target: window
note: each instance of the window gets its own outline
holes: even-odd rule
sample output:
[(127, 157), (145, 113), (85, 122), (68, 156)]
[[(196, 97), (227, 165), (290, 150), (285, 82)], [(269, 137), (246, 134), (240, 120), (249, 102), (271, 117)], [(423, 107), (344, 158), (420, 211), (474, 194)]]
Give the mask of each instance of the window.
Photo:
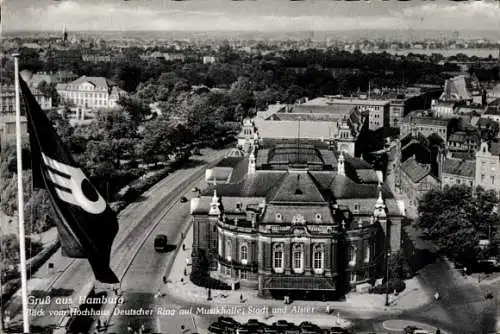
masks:
[(481, 174), (481, 181), (484, 181), (485, 177), (485, 174)]
[(293, 264), (293, 268), (294, 272), (299, 273), (303, 271), (304, 256), (304, 252), (303, 245), (299, 244), (297, 244), (293, 246), (292, 256)]
[(353, 209), (354, 213), (359, 213), (359, 203), (354, 203), (354, 211)]
[(273, 268), (275, 271), (280, 273), (283, 272), (284, 267), (283, 256), (283, 246), (282, 244), (278, 244), (274, 246), (273, 253)]
[(323, 245), (317, 245), (314, 247), (313, 256), (313, 268), (314, 272), (319, 273), (323, 272), (324, 264), (324, 249)]
[(223, 255), (223, 246), (222, 239), (218, 244), (218, 255), (222, 257)]
[(356, 248), (353, 246), (349, 246), (348, 251), (349, 266), (354, 266), (356, 263)]
[(240, 259), (242, 264), (246, 264), (248, 260), (248, 245), (246, 244), (242, 244), (240, 247)]
[(232, 250), (232, 244), (231, 240), (226, 240), (225, 247), (225, 255), (227, 260), (230, 261), (231, 261), (232, 257), (231, 258)]
[(364, 261), (365, 263), (369, 263), (370, 262), (371, 250), (371, 244), (370, 242), (366, 242), (365, 247), (365, 254)]

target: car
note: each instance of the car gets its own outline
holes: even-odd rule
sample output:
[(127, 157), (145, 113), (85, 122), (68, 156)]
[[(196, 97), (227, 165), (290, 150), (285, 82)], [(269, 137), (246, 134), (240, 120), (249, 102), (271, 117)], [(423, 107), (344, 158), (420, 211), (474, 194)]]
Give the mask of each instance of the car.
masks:
[(230, 317), (226, 317), (220, 316), (222, 317), (218, 317), (217, 322), (221, 324), (225, 325), (228, 327), (236, 327), (240, 324), (237, 321)]
[(154, 247), (156, 251), (160, 252), (164, 252), (167, 250), (168, 244), (168, 237), (165, 235), (163, 234), (159, 234), (155, 237), (154, 242)]
[(421, 330), (421, 329), (415, 326), (408, 326), (404, 328), (404, 334), (415, 334), (417, 330), (418, 331)]
[(184, 196), (183, 195), (180, 199), (180, 202), (183, 203), (187, 202), (189, 200)]
[(341, 327), (337, 327), (331, 327), (329, 331), (326, 333), (333, 334), (347, 334), (350, 332), (346, 329)]
[(225, 332), (225, 328), (227, 328), (222, 324), (221, 324), (218, 322), (213, 322), (208, 328), (209, 333), (217, 334), (221, 334)]

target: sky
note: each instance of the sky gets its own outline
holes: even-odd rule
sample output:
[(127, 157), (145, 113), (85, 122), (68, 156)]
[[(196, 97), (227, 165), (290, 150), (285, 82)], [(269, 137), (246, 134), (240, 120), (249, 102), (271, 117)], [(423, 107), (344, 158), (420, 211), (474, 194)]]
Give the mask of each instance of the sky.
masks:
[(292, 1), (288, 0), (245, 0), (241, 1), (221, 0), (188, 0), (182, 1), (162, 0), (3, 0), (2, 17), (2, 30), (6, 32), (28, 30), (61, 30), (64, 25), (71, 31), (92, 30), (98, 31), (135, 30), (199, 31), (305, 31), (309, 30), (320, 31), (407, 29), (420, 30), (470, 31), (475, 30), (500, 30), (500, 0), (490, 0), (458, 2), (449, 0), (421, 0), (399, 1), (393, 0), (383, 1), (379, 0), (363, 1), (315, 0)]

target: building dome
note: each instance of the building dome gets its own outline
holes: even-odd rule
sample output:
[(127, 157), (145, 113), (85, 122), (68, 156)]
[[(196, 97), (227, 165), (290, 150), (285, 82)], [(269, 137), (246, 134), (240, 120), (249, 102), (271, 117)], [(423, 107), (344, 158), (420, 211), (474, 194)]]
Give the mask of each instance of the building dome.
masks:
[(33, 73), (30, 71), (25, 69), (25, 70), (20, 71), (20, 74), (24, 81), (30, 81), (33, 76)]

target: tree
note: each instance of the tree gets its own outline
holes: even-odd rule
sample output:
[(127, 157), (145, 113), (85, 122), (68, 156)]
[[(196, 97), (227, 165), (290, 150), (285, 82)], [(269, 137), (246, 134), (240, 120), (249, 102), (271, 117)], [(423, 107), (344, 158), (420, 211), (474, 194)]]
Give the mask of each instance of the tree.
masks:
[(49, 196), (46, 190), (42, 189), (38, 189), (33, 192), (33, 194), (25, 204), (25, 220), (26, 230), (35, 233), (41, 233), (47, 230), (54, 225), (55, 218), (56, 216), (53, 210), (50, 200)]
[(418, 207), (419, 217), (417, 225), (424, 230), (429, 238), (435, 241), (440, 250), (452, 259), (463, 264), (469, 264), (479, 259), (479, 255), (488, 256), (479, 248), (479, 240), (489, 238), (495, 234), (499, 217), (494, 209), (498, 203), (498, 199), (494, 191), (487, 191), (479, 187), (473, 193), (470, 188), (463, 186), (454, 186), (439, 190), (431, 190), (421, 200)]
[(253, 94), (253, 89), (252, 84), (249, 79), (250, 78), (240, 76), (231, 86), (229, 94), (231, 101), (234, 105), (241, 105), (246, 112), (255, 105)]
[(46, 114), (49, 120), (55, 129), (57, 133), (61, 138), (63, 142), (66, 146), (70, 146), (71, 139), (74, 132), (74, 129), (69, 122), (67, 115), (70, 110), (64, 110), (60, 113), (54, 109), (52, 109), (48, 111), (47, 110)]
[(127, 97), (121, 96), (118, 103), (122, 110), (130, 116), (131, 120), (137, 124), (141, 122), (148, 116), (152, 113), (148, 105), (141, 100), (133, 97)]

